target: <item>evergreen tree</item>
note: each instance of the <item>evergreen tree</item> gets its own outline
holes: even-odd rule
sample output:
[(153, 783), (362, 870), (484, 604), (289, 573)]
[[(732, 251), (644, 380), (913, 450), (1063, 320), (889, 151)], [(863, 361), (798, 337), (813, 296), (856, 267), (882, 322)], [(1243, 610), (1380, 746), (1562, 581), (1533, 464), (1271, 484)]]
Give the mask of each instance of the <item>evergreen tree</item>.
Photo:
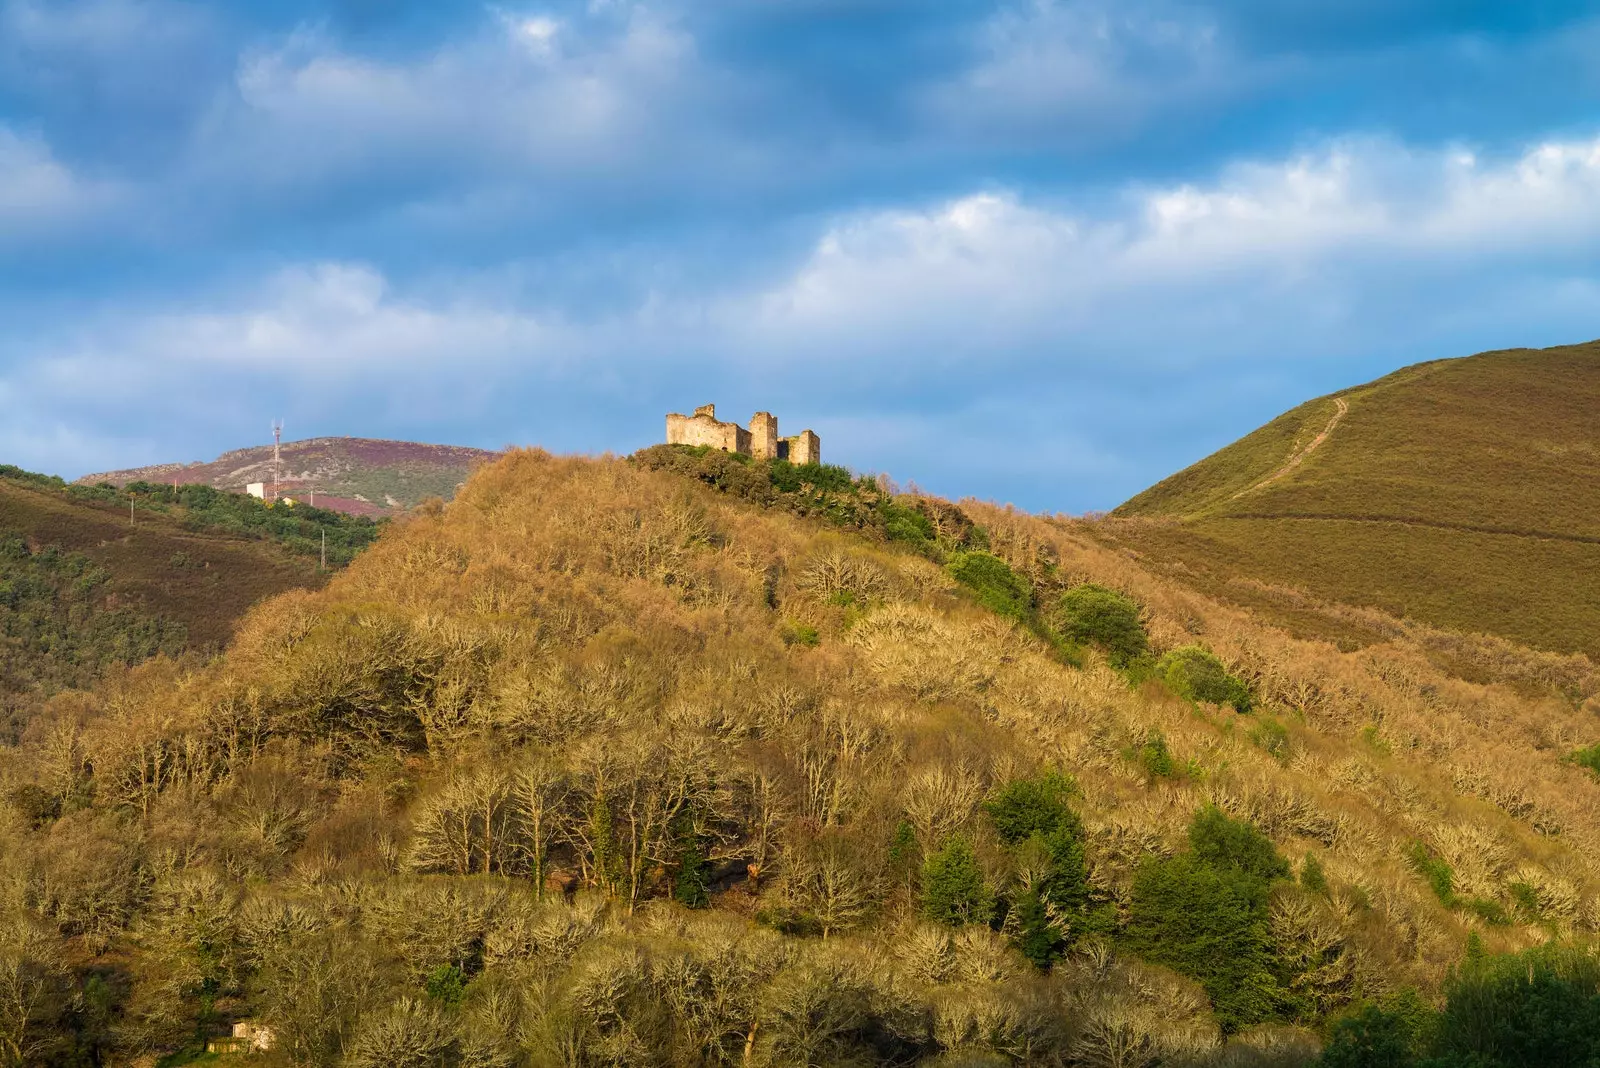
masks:
[(972, 845), (965, 837), (955, 837), (930, 856), (925, 864), (922, 879), (922, 901), (924, 914), (934, 921), (953, 927), (974, 923), (987, 923), (992, 916), (993, 902)]

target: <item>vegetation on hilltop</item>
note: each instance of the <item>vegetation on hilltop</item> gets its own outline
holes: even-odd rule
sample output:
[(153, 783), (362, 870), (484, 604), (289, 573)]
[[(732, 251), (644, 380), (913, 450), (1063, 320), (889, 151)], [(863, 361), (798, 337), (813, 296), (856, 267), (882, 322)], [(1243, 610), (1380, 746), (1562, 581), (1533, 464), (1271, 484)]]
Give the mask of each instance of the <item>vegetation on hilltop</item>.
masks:
[[(1600, 342), (1545, 350), (1516, 350), (1416, 365), (1361, 387), (1307, 403), (1129, 500), (1092, 532), (1104, 542), (1136, 551), (1173, 577), (1259, 610), (1275, 610), (1251, 582), (1297, 587), (1315, 598), (1374, 608), (1435, 626), (1494, 635), (1552, 650), (1600, 655), (1600, 512), (1593, 507), (1593, 487), (1600, 482)], [(1277, 617), (1302, 628), (1308, 621), (1288, 610)], [(1346, 632), (1347, 643), (1371, 639)]]
[[(1172, 583), (1065, 526), (970, 502), (957, 506), (806, 475), (786, 490), (765, 470), (734, 489), (639, 462), (569, 459), (521, 450), (477, 474), (454, 503), (393, 528), (323, 590), (290, 593), (256, 607), (223, 658), (187, 666), (162, 658), (52, 702), (0, 764), (0, 983), (25, 992), (26, 1011), (0, 1014), (0, 1046), (26, 1064), (69, 1064), (181, 1051), (240, 1017), (272, 1026), (276, 1060), (311, 1065), (1313, 1064), (1324, 1038), (1359, 1065), (1374, 1049), (1497, 1065), (1518, 1049), (1489, 1012), (1526, 971), (1554, 1005), (1592, 1003), (1589, 941), (1600, 928), (1600, 780), (1568, 754), (1597, 740), (1588, 700), (1600, 679), (1566, 659), (1504, 648), (1476, 682), (1440, 671), (1418, 640), (1350, 652), (1296, 639)], [(1128, 599), (1153, 663), (1200, 641), (1254, 696), (1249, 715), (1177, 695), (1155, 676), (1112, 667), (1117, 630), (1082, 638), (1080, 667), (1060, 656), (1061, 594), (1088, 584)], [(1547, 982), (1534, 957), (1499, 958), (1556, 937), (1572, 947)], [(882, 501), (928, 522), (922, 540), (891, 537)], [(1411, 860), (1418, 845), (1451, 876), (1448, 899)], [(966, 585), (959, 562), (979, 551), (1004, 565)], [(991, 572), (1029, 599), (986, 603)]]

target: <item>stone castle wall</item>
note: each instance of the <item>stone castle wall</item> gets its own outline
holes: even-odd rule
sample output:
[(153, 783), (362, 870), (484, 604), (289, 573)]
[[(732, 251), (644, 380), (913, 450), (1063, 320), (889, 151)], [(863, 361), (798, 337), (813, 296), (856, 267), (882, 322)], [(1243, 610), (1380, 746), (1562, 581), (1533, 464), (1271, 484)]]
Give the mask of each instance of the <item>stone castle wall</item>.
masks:
[(752, 416), (748, 430), (735, 423), (717, 420), (714, 404), (697, 407), (691, 416), (672, 412), (666, 416), (666, 440), (668, 444), (709, 447), (763, 459), (787, 459), (795, 463), (821, 463), (820, 438), (810, 430), (785, 438), (778, 437), (777, 418), (768, 412), (757, 412)]

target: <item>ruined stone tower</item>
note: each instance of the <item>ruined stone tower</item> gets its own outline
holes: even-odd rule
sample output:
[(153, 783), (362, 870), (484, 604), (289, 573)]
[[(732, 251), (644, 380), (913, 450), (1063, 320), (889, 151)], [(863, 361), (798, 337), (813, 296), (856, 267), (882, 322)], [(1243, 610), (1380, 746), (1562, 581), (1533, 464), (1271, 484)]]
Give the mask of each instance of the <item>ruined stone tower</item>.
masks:
[(716, 419), (714, 404), (698, 406), (690, 417), (673, 412), (666, 416), (667, 443), (709, 447), (762, 459), (783, 459), (798, 464), (821, 463), (820, 438), (809, 429), (788, 438), (779, 437), (777, 419), (769, 412), (757, 412), (752, 416), (748, 430), (734, 423)]

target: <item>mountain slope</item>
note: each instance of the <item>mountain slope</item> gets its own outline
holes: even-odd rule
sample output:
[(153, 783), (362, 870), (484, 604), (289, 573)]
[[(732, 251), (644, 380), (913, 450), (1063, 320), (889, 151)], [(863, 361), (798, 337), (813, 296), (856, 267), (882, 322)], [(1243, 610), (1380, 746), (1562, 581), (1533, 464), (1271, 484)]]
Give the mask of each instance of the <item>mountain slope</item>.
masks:
[(1113, 518), (1169, 520), (1163, 524), (1106, 524), (1105, 536), (1160, 560), (1183, 564), (1215, 591), (1240, 578), (1297, 586), (1320, 598), (1366, 606), (1452, 628), (1496, 634), (1549, 649), (1600, 653), (1600, 342), (1545, 350), (1513, 350), (1415, 365), (1366, 385), (1309, 402), (1127, 501)]
[(288, 590), (322, 585), (315, 556), (295, 555), (273, 542), (194, 528), (183, 513), (168, 515), (142, 508), (130, 520), (126, 500), (102, 501), (41, 476), (0, 476), (0, 706), (0, 738), (9, 732), (4, 720), (15, 726), (41, 698), (62, 687), (91, 685), (106, 667), (137, 663), (156, 653), (215, 652), (231, 637), (235, 624), (255, 602)]
[[(330, 437), (282, 443), (279, 492), (302, 499), (314, 493), (317, 505), (355, 514), (381, 516), (411, 507), (430, 497), (451, 498), (474, 467), (495, 457), (494, 453), (475, 448), (372, 439)], [(133, 482), (200, 484), (241, 493), (249, 483), (273, 484), (272, 445), (233, 450), (208, 463), (164, 464), (84, 476), (77, 482), (90, 485), (108, 482), (120, 486)]]
[[(680, 450), (593, 461), (518, 449), (477, 473), (453, 503), (394, 526), (323, 589), (272, 599), (253, 610), (224, 657), (205, 664), (149, 663), (51, 712), (27, 744), (0, 753), (0, 911), (68, 991), (34, 1033), (120, 1061), (179, 1050), (204, 1028), (248, 1018), (323, 1064), (445, 1063), (691, 1065), (1130, 1063), (1312, 1065), (1322, 1031), (1361, 1004), (1425, 1006), (1472, 943), (1491, 953), (1600, 930), (1600, 780), (1567, 754), (1594, 741), (1600, 679), (1586, 661), (1445, 635), (1396, 633), (1385, 645), (1347, 653), (1293, 638), (1102, 546), (1087, 525), (891, 493), (872, 480)], [(1067, 593), (1136, 600), (1135, 622), (1153, 652), (1122, 670), (1062, 637)], [(1197, 642), (1250, 694), (1252, 714), (1193, 699), (1157, 663), (1205, 663)], [(1484, 666), (1480, 682), (1437, 666), (1441, 645)]]

